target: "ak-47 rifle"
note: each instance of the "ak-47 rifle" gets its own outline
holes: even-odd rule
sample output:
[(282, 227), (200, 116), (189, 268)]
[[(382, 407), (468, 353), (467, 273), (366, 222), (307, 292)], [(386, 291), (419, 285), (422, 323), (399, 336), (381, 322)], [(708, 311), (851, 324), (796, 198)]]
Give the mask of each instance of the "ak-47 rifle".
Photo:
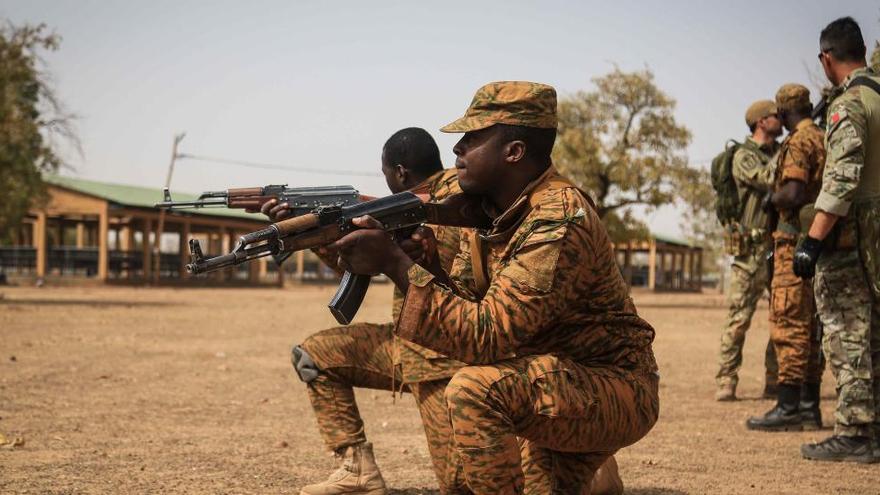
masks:
[(355, 204), (364, 200), (357, 190), (348, 185), (338, 186), (305, 187), (293, 188), (289, 187), (285, 184), (258, 187), (236, 188), (223, 191), (205, 191), (196, 200), (186, 201), (173, 201), (168, 188), (164, 189), (164, 201), (154, 205), (158, 208), (169, 209), (196, 208), (215, 208), (220, 207), (258, 210), (269, 200), (276, 199), (279, 203), (288, 203), (290, 207), (292, 216), (299, 216), (320, 207), (333, 206), (345, 206)]
[[(320, 247), (332, 243), (358, 228), (351, 220), (368, 214), (379, 222), (387, 232), (406, 235), (416, 227), (424, 223), (450, 226), (488, 228), (492, 221), (482, 212), (478, 198), (461, 194), (453, 196), (441, 203), (431, 203), (410, 192), (402, 192), (393, 195), (353, 205), (323, 207), (309, 213), (280, 221), (260, 230), (243, 235), (228, 254), (207, 258), (203, 254), (199, 241), (194, 239), (189, 241), (192, 262), (185, 267), (190, 274), (205, 273), (251, 261), (262, 257), (284, 255), (305, 249)], [(348, 325), (358, 311), (371, 280), (370, 275), (357, 275), (346, 272), (337, 291), (328, 306), (339, 323)]]
[[(307, 187), (289, 187), (285, 184), (276, 184), (256, 187), (234, 188), (221, 191), (208, 191), (201, 193), (196, 200), (174, 201), (168, 189), (163, 189), (164, 201), (155, 204), (155, 208), (166, 209), (205, 208), (224, 208), (258, 210), (267, 202), (274, 199), (280, 203), (288, 203), (291, 217), (301, 216), (318, 208), (340, 206), (350, 206), (372, 198), (362, 195), (351, 185)], [(272, 256), (279, 268), (291, 253)]]

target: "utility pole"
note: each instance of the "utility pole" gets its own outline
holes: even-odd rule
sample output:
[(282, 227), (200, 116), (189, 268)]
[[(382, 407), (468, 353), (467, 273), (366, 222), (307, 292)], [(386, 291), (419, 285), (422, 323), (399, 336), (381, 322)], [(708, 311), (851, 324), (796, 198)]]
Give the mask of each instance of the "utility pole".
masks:
[[(160, 277), (161, 259), (161, 238), (164, 232), (164, 225), (166, 210), (160, 209), (159, 217), (153, 245), (153, 284), (158, 285)], [(165, 189), (170, 189), (171, 180), (176, 159), (180, 156), (178, 153), (178, 145), (185, 138), (185, 133), (180, 133), (174, 136), (172, 152), (165, 183)], [(179, 253), (182, 256), (186, 253)]]

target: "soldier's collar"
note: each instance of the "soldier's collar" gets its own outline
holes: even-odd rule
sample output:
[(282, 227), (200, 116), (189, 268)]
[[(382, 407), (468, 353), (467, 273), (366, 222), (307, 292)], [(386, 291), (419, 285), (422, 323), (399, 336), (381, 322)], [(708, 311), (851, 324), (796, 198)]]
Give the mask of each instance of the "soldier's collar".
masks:
[(431, 193), (434, 188), (434, 183), (442, 177), (445, 171), (446, 170), (441, 170), (437, 172), (411, 188), (407, 191), (417, 194), (422, 194)]
[(805, 118), (798, 122), (795, 127), (795, 131), (798, 131), (807, 127), (813, 126), (814, 122), (811, 118), (807, 117), (805, 117)]
[(543, 183), (556, 172), (553, 166), (549, 166), (547, 170), (525, 187), (516, 201), (502, 213), (498, 214), (496, 209), (486, 197), (483, 201), (483, 208), (489, 217), (493, 219), (493, 225), (491, 229), (488, 233), (483, 234), (484, 239), (490, 242), (506, 242), (532, 209), (530, 202), (530, 197), (537, 187)]
[(854, 70), (847, 76), (841, 85), (844, 88), (848, 88), (853, 79), (860, 76), (875, 76), (876, 74), (870, 66), (865, 66)]

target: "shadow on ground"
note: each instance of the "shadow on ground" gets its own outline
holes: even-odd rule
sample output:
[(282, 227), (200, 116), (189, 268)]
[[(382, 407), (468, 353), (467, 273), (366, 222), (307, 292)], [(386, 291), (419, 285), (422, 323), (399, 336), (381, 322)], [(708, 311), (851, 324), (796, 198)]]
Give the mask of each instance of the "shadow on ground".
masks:
[(391, 489), (386, 492), (390, 495), (439, 495), (440, 491), (435, 489), (419, 488), (405, 488), (401, 489)]

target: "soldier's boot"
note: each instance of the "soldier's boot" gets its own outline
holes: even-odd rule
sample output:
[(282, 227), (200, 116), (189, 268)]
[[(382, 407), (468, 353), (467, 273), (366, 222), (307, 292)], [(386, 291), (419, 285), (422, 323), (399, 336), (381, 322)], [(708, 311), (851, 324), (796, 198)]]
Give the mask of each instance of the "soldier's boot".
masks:
[(720, 384), (715, 394), (715, 401), (736, 401), (736, 384), (731, 382), (731, 383)]
[(869, 437), (864, 436), (850, 437), (834, 435), (818, 443), (812, 444), (805, 444), (801, 446), (801, 452), (803, 457), (810, 460), (845, 462), (873, 463), (879, 460), (873, 453), (873, 440)]
[(614, 456), (612, 455), (598, 468), (592, 480), (590, 494), (593, 495), (619, 495), (623, 494), (624, 486), (619, 474), (619, 470)]
[(820, 383), (805, 383), (802, 387), (799, 408), (803, 430), (808, 431), (818, 430), (822, 428), (822, 422), (821, 411), (819, 406), (820, 400)]
[(376, 464), (371, 445), (368, 441), (345, 448), (341, 453), (337, 454), (342, 463), (341, 467), (329, 476), (326, 481), (305, 486), (301, 490), (300, 495), (386, 495), (386, 489), (384, 480)]
[(747, 428), (751, 430), (768, 431), (798, 431), (802, 430), (802, 421), (798, 410), (800, 399), (801, 387), (798, 385), (780, 384), (777, 403), (773, 408), (762, 416), (752, 417), (746, 421)]

